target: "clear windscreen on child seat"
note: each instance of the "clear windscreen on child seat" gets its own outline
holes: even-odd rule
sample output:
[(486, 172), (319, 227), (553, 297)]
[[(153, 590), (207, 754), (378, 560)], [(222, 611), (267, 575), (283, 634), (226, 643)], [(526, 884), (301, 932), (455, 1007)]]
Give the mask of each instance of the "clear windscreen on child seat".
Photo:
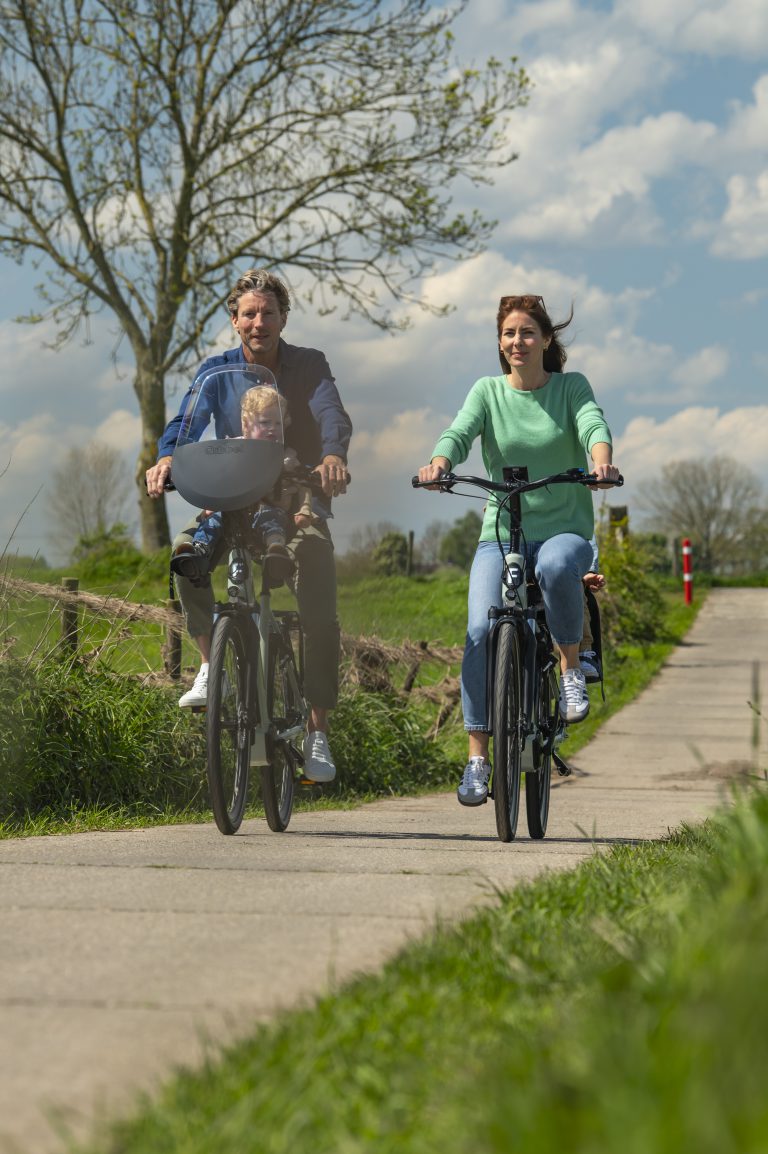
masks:
[(182, 418), (172, 462), (172, 481), (183, 498), (195, 506), (221, 511), (237, 510), (256, 503), (270, 492), (281, 474), (284, 456), (284, 401), (279, 395), (273, 374), (263, 366), (244, 363), (217, 366), (204, 371), (194, 381)]

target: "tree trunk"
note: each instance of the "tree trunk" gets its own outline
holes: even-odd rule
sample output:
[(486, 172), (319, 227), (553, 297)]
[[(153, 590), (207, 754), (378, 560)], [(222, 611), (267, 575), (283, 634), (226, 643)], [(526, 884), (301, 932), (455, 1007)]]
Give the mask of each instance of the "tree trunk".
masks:
[(170, 546), (170, 533), (165, 498), (148, 499), (144, 483), (146, 469), (155, 464), (157, 457), (157, 442), (166, 424), (164, 389), (164, 380), (160, 373), (152, 367), (138, 366), (134, 386), (139, 403), (142, 426), (142, 442), (137, 462), (136, 477), (138, 492), (139, 521), (141, 529), (141, 546), (143, 551), (149, 553)]

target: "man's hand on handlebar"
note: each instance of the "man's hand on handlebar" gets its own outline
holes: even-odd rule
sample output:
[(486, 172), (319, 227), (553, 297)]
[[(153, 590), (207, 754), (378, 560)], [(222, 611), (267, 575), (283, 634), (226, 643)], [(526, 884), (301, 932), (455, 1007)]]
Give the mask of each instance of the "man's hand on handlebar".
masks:
[(145, 482), (148, 496), (152, 498), (157, 498), (164, 495), (165, 489), (165, 484), (170, 479), (172, 456), (166, 456), (159, 459), (157, 463), (146, 471)]
[(328, 497), (333, 497), (345, 493), (350, 479), (345, 463), (339, 456), (329, 455), (324, 458), (314, 470), (320, 478), (322, 485), (323, 493)]
[(428, 490), (440, 490), (441, 486), (438, 484), (428, 484), (428, 482), (437, 481), (445, 473), (450, 472), (451, 464), (446, 457), (435, 457), (429, 464), (419, 468), (418, 477), (419, 482), (424, 485)]

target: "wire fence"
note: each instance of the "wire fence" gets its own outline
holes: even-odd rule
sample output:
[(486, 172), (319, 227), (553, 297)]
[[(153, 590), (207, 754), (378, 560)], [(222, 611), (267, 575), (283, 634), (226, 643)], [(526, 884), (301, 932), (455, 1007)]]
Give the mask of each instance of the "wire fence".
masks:
[[(377, 638), (341, 633), (342, 684), (351, 687), (357, 686), (368, 691), (408, 696), (428, 702), (437, 707), (431, 733), (436, 734), (453, 714), (460, 700), (459, 681), (456, 670), (464, 651), (460, 647), (434, 645), (425, 640), (390, 643)], [(31, 601), (43, 599), (59, 609), (61, 625), (61, 646), (73, 656), (83, 651), (83, 615), (94, 615), (123, 627), (143, 623), (161, 627), (161, 638), (158, 656), (159, 675), (173, 683), (182, 680), (182, 648), (184, 621), (179, 600), (169, 599), (161, 605), (149, 605), (113, 596), (103, 596), (79, 589), (77, 579), (65, 578), (60, 585), (43, 584), (5, 575), (0, 580), (0, 591), (5, 599)]]

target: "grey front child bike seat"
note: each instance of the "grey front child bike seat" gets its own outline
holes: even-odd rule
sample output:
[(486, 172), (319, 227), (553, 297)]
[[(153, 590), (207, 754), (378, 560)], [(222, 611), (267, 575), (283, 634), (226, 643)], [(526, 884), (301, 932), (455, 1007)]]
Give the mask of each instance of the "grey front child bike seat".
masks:
[(195, 506), (222, 511), (232, 511), (252, 505), (263, 499), (273, 488), (279, 477), (283, 466), (284, 450), (282, 444), (273, 442), (232, 439), (191, 442), (177, 448), (173, 455), (172, 476), (177, 490), (186, 501)]
[(221, 364), (202, 370), (188, 392), (172, 462), (172, 482), (183, 498), (193, 505), (217, 511), (230, 512), (253, 505), (264, 499), (274, 487), (282, 471), (284, 456), (283, 417), (286, 403), (277, 390), (274, 375), (266, 367), (242, 362)]

